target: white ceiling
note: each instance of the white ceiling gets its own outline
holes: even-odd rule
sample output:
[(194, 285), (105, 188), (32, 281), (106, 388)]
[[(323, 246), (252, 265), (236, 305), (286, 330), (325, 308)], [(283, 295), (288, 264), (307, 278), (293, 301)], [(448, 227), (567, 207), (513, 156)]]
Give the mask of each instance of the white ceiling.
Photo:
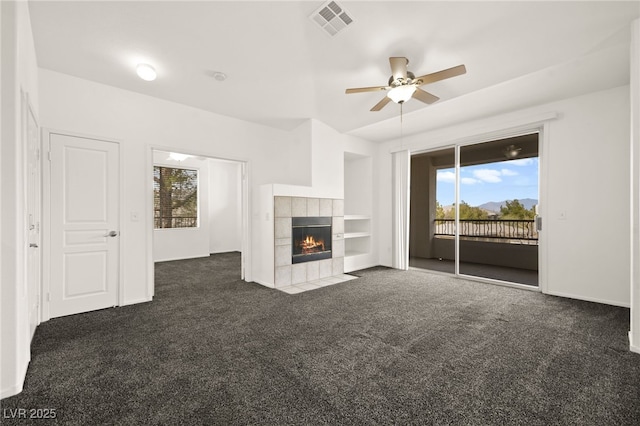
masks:
[[(380, 141), (397, 131), (398, 105), (391, 103), (379, 113), (368, 110), (382, 98), (383, 93), (344, 94), (345, 88), (384, 85), (390, 76), (388, 56), (407, 56), (410, 70), (418, 76), (465, 63), (468, 74), (423, 87), (442, 99), (430, 107), (413, 99), (404, 105), (406, 117), (415, 117), (406, 134), (449, 121), (457, 101), (477, 98), (474, 110), (464, 112), (471, 118), (506, 108), (505, 99), (511, 97), (509, 107), (520, 107), (629, 83), (629, 23), (640, 16), (638, 1), (569, 2), (565, 1), (508, 2), (338, 1), (354, 19), (354, 23), (332, 38), (307, 17), (325, 2), (319, 1), (201, 1), (191, 2), (143, 1), (121, 2), (76, 1), (65, 2), (29, 1), (38, 63), (41, 67), (252, 122), (289, 130), (309, 118), (317, 119), (338, 130)], [(135, 74), (136, 63), (149, 62), (159, 71), (157, 81), (142, 82)], [(513, 79), (521, 98), (514, 103), (512, 88), (503, 88)], [(210, 76), (214, 70), (228, 74), (228, 80), (220, 82)]]

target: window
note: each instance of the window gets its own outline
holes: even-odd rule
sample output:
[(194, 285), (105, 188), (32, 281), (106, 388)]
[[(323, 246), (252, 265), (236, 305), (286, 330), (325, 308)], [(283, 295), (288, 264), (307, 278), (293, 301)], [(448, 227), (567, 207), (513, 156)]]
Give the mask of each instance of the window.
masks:
[(198, 202), (197, 198), (198, 180), (198, 171), (194, 170), (170, 167), (154, 166), (154, 229), (173, 228), (192, 228), (198, 226)]

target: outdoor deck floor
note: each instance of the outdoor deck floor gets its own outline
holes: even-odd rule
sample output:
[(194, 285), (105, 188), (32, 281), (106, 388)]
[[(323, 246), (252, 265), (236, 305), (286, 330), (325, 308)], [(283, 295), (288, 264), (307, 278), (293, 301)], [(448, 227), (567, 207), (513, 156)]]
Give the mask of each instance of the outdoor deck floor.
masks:
[[(492, 279), (536, 287), (538, 286), (538, 272), (530, 270), (473, 263), (464, 262), (460, 262), (460, 273), (466, 275)], [(411, 257), (409, 261), (409, 266), (416, 268), (448, 273), (454, 274), (455, 270), (455, 266), (454, 261), (450, 260), (429, 259), (423, 258)]]

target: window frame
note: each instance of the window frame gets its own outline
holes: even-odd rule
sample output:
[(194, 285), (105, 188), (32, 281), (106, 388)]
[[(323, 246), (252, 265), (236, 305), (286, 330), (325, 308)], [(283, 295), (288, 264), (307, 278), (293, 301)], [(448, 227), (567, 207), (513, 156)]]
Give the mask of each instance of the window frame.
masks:
[[(154, 162), (152, 166), (152, 171), (154, 179), (152, 182), (153, 197), (153, 201), (152, 205), (153, 209), (153, 231), (191, 231), (200, 229), (201, 225), (201, 168), (196, 166), (171, 164), (158, 162)], [(194, 171), (196, 172), (196, 222), (195, 226), (163, 228), (165, 227), (156, 227), (156, 194), (155, 171), (156, 167), (161, 168), (179, 169), (183, 170)]]

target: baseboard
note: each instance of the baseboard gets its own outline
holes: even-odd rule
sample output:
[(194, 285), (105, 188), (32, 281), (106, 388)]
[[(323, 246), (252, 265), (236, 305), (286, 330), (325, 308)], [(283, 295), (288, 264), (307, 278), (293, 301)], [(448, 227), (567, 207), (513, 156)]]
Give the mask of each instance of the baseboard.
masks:
[(150, 302), (154, 299), (152, 298), (140, 298), (142, 299), (137, 299), (123, 302), (120, 306), (125, 306), (137, 304), (142, 303)]
[(570, 294), (566, 293), (552, 291), (548, 291), (544, 293), (544, 294), (580, 300), (597, 303), (627, 308), (630, 308), (630, 304), (620, 303), (620, 302), (603, 299), (587, 297)]
[(636, 353), (640, 354), (640, 346), (635, 346), (632, 338), (632, 334), (630, 330), (628, 335), (629, 337), (629, 345), (630, 351)]
[(159, 263), (173, 261), (182, 260), (193, 259), (202, 258), (206, 258), (210, 256), (210, 254), (205, 254), (207, 255), (193, 256), (182, 257), (170, 258), (164, 259), (154, 260), (154, 263)]
[(19, 394), (23, 389), (22, 385), (19, 386), (17, 385), (4, 389), (3, 388), (1, 392), (0, 390), (0, 399), (4, 399)]
[(275, 288), (275, 285), (273, 284), (268, 283), (258, 280), (256, 280), (252, 281), (263, 286), (270, 288)]
[(0, 399), (4, 399), (9, 397), (14, 396), (22, 392), (28, 368), (29, 362), (26, 362), (24, 368), (20, 377), (19, 376), (20, 383), (17, 383), (7, 388), (0, 390)]

